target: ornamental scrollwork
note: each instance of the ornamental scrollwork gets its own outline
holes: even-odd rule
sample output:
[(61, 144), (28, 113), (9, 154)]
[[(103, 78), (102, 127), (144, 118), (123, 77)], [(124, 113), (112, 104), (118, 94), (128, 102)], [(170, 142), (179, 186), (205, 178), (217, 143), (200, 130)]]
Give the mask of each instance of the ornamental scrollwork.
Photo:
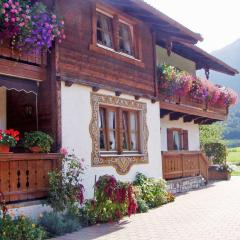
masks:
[[(91, 93), (91, 97), (92, 117), (89, 128), (90, 133), (92, 140), (92, 146), (91, 163), (92, 167), (96, 167), (111, 166), (115, 168), (118, 174), (122, 175), (126, 175), (130, 170), (133, 165), (138, 164), (148, 164), (148, 150), (147, 148), (149, 133), (147, 125), (147, 107), (146, 103), (138, 102), (140, 101), (130, 100), (114, 96), (104, 95), (95, 93)], [(105, 156), (100, 154), (99, 142), (98, 115), (100, 105), (106, 105), (125, 108), (141, 111), (142, 119), (141, 137), (142, 141), (142, 153), (131, 156), (117, 155), (113, 155)]]

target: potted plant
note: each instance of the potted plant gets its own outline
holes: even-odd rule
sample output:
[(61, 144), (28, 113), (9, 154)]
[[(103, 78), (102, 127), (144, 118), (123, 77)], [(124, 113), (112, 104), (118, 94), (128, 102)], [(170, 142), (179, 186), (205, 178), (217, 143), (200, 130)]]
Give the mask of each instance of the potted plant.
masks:
[(30, 132), (26, 132), (24, 135), (24, 140), (23, 138), (24, 146), (27, 148), (32, 152), (35, 153), (46, 153), (50, 152), (51, 148), (52, 145), (54, 141), (53, 140), (49, 135), (43, 132), (39, 131), (34, 131)]
[(10, 147), (15, 147), (17, 143), (19, 140), (19, 132), (12, 129), (8, 129), (10, 130), (0, 130), (0, 153), (8, 153), (10, 149)]

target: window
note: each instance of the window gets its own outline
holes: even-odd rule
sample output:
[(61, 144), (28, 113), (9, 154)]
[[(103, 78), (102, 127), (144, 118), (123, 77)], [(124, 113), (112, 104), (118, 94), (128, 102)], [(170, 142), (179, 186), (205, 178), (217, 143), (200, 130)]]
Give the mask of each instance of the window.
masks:
[(121, 16), (119, 16), (114, 13), (105, 13), (101, 10), (97, 10), (96, 14), (96, 18), (94, 26), (96, 25), (96, 38), (97, 44), (106, 47), (113, 49), (116, 52), (123, 53), (134, 57), (134, 48), (133, 37), (134, 29), (133, 25), (122, 21)]
[(171, 150), (177, 151), (184, 150), (188, 150), (188, 132), (187, 130), (179, 129), (167, 129), (167, 143), (169, 152)]
[(124, 152), (132, 152), (136, 153), (140, 152), (140, 130), (139, 117), (140, 113), (137, 111), (114, 107), (100, 106), (99, 111), (99, 143), (100, 151), (103, 152), (107, 151), (109, 152), (116, 153), (120, 154)]
[(133, 55), (133, 46), (132, 35), (131, 30), (129, 25), (122, 23), (120, 23), (119, 26), (119, 49), (120, 51), (129, 55)]
[(113, 48), (113, 33), (112, 22), (112, 18), (105, 15), (101, 13), (97, 13), (97, 42), (100, 44), (110, 48)]

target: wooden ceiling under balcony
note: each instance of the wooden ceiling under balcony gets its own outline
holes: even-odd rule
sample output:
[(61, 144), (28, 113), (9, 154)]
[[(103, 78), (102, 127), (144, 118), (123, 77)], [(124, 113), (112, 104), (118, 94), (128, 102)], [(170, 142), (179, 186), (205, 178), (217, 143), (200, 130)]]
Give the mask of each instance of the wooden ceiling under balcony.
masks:
[(228, 111), (228, 107), (210, 106), (203, 102), (193, 100), (188, 97), (183, 97), (185, 98), (178, 98), (166, 99), (162, 98), (160, 102), (160, 112), (161, 118), (165, 118), (163, 117), (168, 116), (170, 121), (178, 120), (182, 118), (184, 123), (185, 122), (193, 122), (196, 124), (209, 124), (213, 123), (217, 121), (224, 121), (227, 119)]
[(34, 53), (28, 54), (11, 49), (8, 44), (3, 44), (1, 45), (0, 46), (0, 75), (4, 75), (9, 76), (26, 79), (37, 81), (41, 82), (42, 81), (46, 80), (47, 76), (46, 70), (47, 60), (46, 54), (40, 54)]

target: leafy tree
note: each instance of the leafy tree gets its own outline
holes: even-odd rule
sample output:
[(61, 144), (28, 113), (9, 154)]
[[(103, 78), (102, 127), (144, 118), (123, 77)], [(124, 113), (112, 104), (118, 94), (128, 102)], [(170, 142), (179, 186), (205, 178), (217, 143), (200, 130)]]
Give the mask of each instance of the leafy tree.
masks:
[(200, 126), (200, 140), (201, 146), (202, 146), (207, 143), (224, 143), (223, 135), (225, 127), (225, 126), (226, 125), (217, 123), (217, 124), (208, 125), (204, 125)]

